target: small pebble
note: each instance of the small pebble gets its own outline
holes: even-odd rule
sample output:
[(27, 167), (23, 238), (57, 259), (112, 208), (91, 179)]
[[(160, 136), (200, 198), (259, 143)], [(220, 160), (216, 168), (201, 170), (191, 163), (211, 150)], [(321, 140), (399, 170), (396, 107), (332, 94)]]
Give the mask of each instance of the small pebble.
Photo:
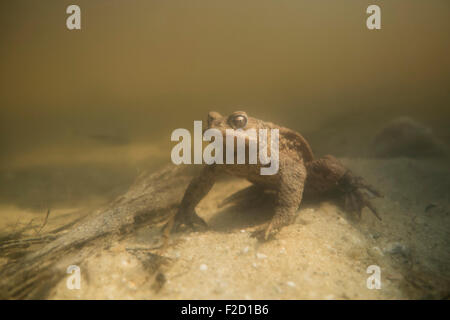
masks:
[(206, 271), (208, 268), (209, 267), (205, 264), (201, 264), (199, 269), (202, 271)]
[(367, 252), (371, 257), (384, 256), (383, 252), (382, 251), (379, 247), (375, 246), (376, 247), (369, 248), (368, 247)]
[(275, 291), (280, 294), (284, 292), (283, 291), (279, 286), (274, 286)]
[(371, 238), (376, 239), (380, 238), (381, 234), (376, 232), (372, 233), (374, 234), (370, 234)]
[(290, 281), (289, 282), (288, 280), (287, 285), (291, 287), (295, 287), (296, 285), (294, 282)]
[(406, 256), (409, 252), (409, 249), (404, 245), (398, 242), (394, 242), (389, 244), (385, 247), (384, 252), (387, 253), (394, 255), (398, 254)]
[(260, 253), (256, 253), (256, 257), (259, 259), (266, 259), (267, 257), (267, 255)]
[(136, 284), (132, 281), (128, 281), (128, 288), (134, 290), (136, 289)]

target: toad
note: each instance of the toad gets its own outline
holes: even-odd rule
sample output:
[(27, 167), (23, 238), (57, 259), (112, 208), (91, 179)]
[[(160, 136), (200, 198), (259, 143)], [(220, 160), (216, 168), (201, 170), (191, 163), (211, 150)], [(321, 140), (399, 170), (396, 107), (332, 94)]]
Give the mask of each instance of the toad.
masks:
[(352, 212), (360, 218), (363, 208), (367, 207), (375, 216), (381, 220), (376, 209), (370, 200), (370, 195), (380, 197), (381, 195), (376, 189), (365, 182), (363, 178), (354, 174), (333, 156), (329, 155), (316, 159), (309, 144), (303, 136), (293, 130), (251, 117), (242, 111), (237, 111), (228, 116), (223, 116), (215, 111), (208, 114), (207, 129), (216, 128), (222, 133), (226, 142), (227, 129), (242, 129), (244, 132), (249, 129), (278, 129), (279, 135), (279, 152), (278, 156), (279, 168), (276, 174), (270, 175), (260, 175), (261, 167), (267, 165), (262, 163), (250, 164), (246, 163), (242, 164), (220, 164), (216, 163), (204, 166), (200, 174), (192, 179), (186, 190), (180, 206), (177, 212), (169, 221), (166, 226), (166, 236), (173, 228), (177, 229), (181, 226), (194, 227), (207, 227), (206, 222), (196, 214), (195, 208), (211, 189), (219, 176), (224, 173), (247, 179), (253, 185), (237, 194), (242, 196), (249, 192), (263, 192), (268, 189), (275, 193), (275, 205), (274, 214), (271, 221), (257, 229), (253, 234), (256, 238), (267, 240), (270, 236), (275, 234), (283, 227), (292, 223), (295, 219), (298, 208), (305, 194), (320, 195), (337, 194), (344, 204), (347, 211)]

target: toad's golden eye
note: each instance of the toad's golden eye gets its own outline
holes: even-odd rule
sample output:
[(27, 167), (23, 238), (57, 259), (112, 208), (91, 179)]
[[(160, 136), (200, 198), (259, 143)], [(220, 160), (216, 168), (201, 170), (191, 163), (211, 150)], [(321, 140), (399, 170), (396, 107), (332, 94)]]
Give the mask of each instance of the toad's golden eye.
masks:
[(238, 129), (243, 128), (247, 125), (247, 122), (248, 120), (246, 115), (238, 114), (239, 115), (234, 115), (230, 120), (230, 124), (234, 129)]

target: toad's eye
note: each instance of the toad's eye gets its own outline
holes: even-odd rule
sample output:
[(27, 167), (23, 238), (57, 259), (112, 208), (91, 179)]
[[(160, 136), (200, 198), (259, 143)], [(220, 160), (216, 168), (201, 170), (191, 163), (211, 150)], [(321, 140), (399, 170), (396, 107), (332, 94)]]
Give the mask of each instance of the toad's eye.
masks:
[(241, 114), (242, 115), (236, 115), (231, 118), (230, 121), (231, 126), (235, 129), (237, 129), (244, 128), (247, 124), (247, 118), (246, 116)]

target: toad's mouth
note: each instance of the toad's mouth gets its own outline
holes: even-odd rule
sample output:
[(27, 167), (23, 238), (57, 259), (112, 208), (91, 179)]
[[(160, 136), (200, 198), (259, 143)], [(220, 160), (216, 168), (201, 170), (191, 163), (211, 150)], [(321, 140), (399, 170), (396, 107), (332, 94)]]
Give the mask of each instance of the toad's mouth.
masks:
[[(258, 164), (258, 158), (261, 165), (270, 165), (269, 167), (261, 166), (261, 175), (272, 175), (278, 172), (279, 133), (277, 129), (262, 128), (236, 129), (225, 126), (203, 126), (201, 121), (194, 121), (194, 129), (193, 142), (195, 155), (194, 160), (194, 164), (201, 164), (203, 159), (208, 164), (246, 164)], [(173, 132), (171, 139), (173, 141), (180, 141), (172, 150), (171, 156), (174, 163), (179, 164), (184, 163), (188, 164), (192, 163), (191, 152), (185, 150), (191, 150), (192, 142), (192, 136), (188, 130), (180, 128)], [(210, 143), (203, 149), (203, 143), (209, 141)]]
[(250, 142), (254, 143), (258, 143), (258, 131), (255, 129), (246, 129), (248, 130), (242, 129), (225, 128), (209, 127), (209, 126), (204, 129), (202, 133), (204, 137), (206, 131), (209, 130), (215, 130), (221, 135), (224, 142), (224, 143), (228, 140), (233, 140), (244, 141), (247, 146)]

